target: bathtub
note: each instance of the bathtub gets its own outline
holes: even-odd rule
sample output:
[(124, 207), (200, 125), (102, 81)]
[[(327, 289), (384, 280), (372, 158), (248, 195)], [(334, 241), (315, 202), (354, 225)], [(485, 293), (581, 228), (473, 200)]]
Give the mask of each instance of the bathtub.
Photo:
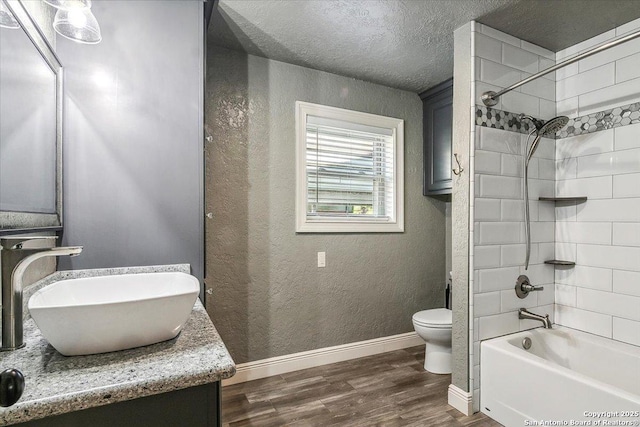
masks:
[[(630, 345), (575, 330), (554, 325), (554, 329), (536, 329), (481, 342), (481, 392), (480, 397), (481, 411), (507, 427), (536, 426), (548, 425), (555, 426), (587, 425), (594, 426), (617, 425), (640, 426), (640, 347)], [(526, 337), (532, 339), (529, 351), (524, 349), (522, 343)]]

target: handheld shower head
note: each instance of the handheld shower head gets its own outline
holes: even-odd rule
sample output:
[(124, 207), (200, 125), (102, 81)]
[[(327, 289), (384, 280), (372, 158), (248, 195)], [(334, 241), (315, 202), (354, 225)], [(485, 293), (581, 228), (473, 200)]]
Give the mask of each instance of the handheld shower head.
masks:
[(537, 149), (541, 137), (546, 137), (555, 135), (558, 132), (569, 122), (569, 118), (565, 116), (559, 116), (551, 119), (544, 123), (530, 116), (520, 114), (520, 120), (528, 120), (532, 122), (536, 128), (535, 132), (536, 136), (533, 142), (527, 151), (526, 161), (527, 165)]

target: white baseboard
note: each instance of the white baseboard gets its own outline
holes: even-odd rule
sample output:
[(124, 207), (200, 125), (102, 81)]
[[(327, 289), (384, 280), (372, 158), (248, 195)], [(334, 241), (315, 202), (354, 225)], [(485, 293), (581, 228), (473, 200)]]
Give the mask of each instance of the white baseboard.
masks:
[(402, 334), (395, 335), (330, 347), (323, 348), (245, 363), (237, 365), (235, 376), (222, 381), (222, 385), (226, 386), (295, 371), (382, 353), (420, 345), (425, 343), (414, 331)]
[(466, 392), (450, 383), (448, 390), (448, 404), (464, 414), (464, 415), (469, 416), (473, 414), (473, 400), (472, 393)]

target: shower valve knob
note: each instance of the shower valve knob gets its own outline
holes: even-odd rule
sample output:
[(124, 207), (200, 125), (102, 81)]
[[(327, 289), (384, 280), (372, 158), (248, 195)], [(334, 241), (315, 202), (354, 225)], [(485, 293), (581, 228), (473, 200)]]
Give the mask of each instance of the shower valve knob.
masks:
[(531, 284), (529, 279), (526, 275), (522, 275), (518, 277), (515, 287), (515, 290), (518, 297), (522, 299), (528, 296), (529, 292), (537, 291), (541, 291), (545, 288), (542, 286), (535, 286)]

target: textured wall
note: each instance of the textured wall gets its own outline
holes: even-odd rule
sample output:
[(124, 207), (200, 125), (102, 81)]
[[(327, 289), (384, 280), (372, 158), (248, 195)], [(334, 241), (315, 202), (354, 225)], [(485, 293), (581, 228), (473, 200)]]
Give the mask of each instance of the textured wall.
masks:
[(462, 166), (467, 172), (458, 176), (454, 176), (452, 198), (452, 267), (453, 275), (452, 298), (453, 317), (452, 338), (453, 366), (452, 371), (452, 384), (465, 391), (469, 391), (469, 305), (469, 217), (470, 177), (473, 173), (470, 167), (471, 140), (470, 136), (471, 120), (469, 102), (471, 91), (471, 22), (456, 30), (454, 34), (454, 83), (453, 122), (453, 152), (459, 154)]
[(98, 45), (83, 45), (64, 39), (58, 39), (58, 53), (65, 67), (64, 166), (64, 243), (85, 245), (83, 255), (61, 261), (63, 268), (99, 268), (178, 263), (190, 263), (196, 276), (202, 277), (202, 134), (203, 42), (202, 1), (93, 1), (93, 10), (101, 25), (104, 40)]
[(22, 2), (26, 9), (33, 18), (43, 33), (49, 43), (54, 50), (56, 49), (56, 33), (52, 26), (55, 14), (57, 9), (41, 1), (35, 0), (24, 0)]
[[(361, 81), (209, 46), (207, 66), (206, 125), (214, 140), (206, 147), (206, 209), (214, 214), (206, 231), (207, 274), (206, 283), (213, 293), (207, 300), (207, 309), (236, 361), (242, 362), (412, 331), (411, 315), (418, 310), (444, 306), (445, 241), (444, 202), (422, 196), (422, 106), (418, 95)], [(295, 234), (295, 129), (294, 106), (296, 100), (300, 100), (405, 119), (405, 234)], [(316, 251), (326, 251), (327, 268), (316, 267)]]

